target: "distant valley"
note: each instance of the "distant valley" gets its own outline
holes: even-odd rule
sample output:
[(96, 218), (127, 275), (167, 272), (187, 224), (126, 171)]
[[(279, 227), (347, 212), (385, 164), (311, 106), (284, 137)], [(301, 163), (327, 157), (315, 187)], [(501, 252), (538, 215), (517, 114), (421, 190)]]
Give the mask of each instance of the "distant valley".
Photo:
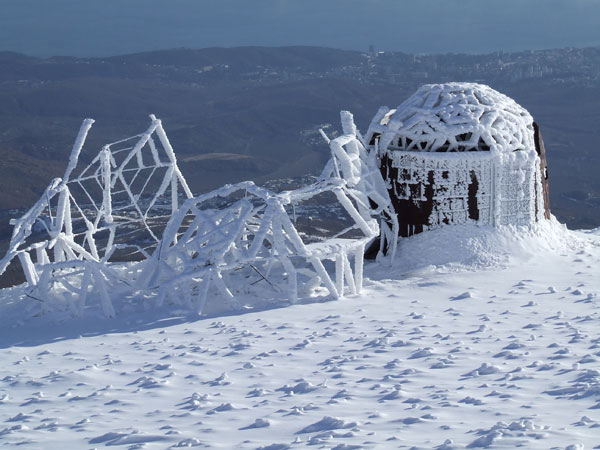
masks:
[(364, 53), (312, 47), (271, 48), (247, 47), (193, 50), (181, 49), (93, 59), (62, 57), (41, 59), (0, 51), (0, 238), (8, 238), (8, 217), (33, 204), (52, 178), (61, 176), (81, 120), (86, 117), (97, 119), (81, 157), (93, 157), (102, 144), (142, 132), (149, 123), (147, 115), (153, 113), (161, 118), (176, 151), (182, 170), (196, 194), (227, 183), (250, 179), (262, 184), (270, 180), (317, 173), (328, 158), (328, 148), (316, 132), (322, 126), (332, 136), (339, 132), (339, 110), (350, 109), (363, 131), (380, 105), (396, 106), (422, 84), (451, 81), (481, 81), (508, 95), (530, 111), (541, 127), (548, 152), (552, 211), (572, 228), (600, 227), (600, 155), (597, 148), (600, 137), (600, 48), (551, 50), (508, 54), (419, 56), (400, 53)]

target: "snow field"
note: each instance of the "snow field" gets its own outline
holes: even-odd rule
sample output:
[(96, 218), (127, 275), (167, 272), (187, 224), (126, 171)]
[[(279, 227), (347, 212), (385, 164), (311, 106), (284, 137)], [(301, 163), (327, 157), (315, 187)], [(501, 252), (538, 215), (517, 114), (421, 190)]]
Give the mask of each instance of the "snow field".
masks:
[[(112, 319), (63, 319), (59, 316), (28, 317), (21, 302), (14, 302), (19, 288), (2, 291), (0, 322), (0, 446), (38, 449), (116, 447), (154, 449), (187, 447), (242, 448), (461, 448), (594, 448), (600, 445), (600, 339), (598, 332), (600, 236), (596, 233), (574, 233), (549, 223), (543, 239), (514, 228), (497, 232), (475, 227), (468, 238), (460, 227), (450, 227), (401, 240), (394, 269), (375, 263), (366, 264), (364, 294), (335, 301), (299, 304), (275, 309), (209, 318), (192, 317), (185, 312), (154, 309)], [(19, 310), (23, 323), (15, 322)]]

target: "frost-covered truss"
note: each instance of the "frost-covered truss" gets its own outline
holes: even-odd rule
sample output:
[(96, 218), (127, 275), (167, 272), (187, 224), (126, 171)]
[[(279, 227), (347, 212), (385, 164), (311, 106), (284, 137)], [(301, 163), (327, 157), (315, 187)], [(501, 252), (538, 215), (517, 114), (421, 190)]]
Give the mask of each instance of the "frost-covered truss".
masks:
[(363, 216), (380, 217), (380, 244), (379, 257), (385, 252), (393, 260), (396, 254), (398, 230), (399, 226), (397, 216), (391, 203), (386, 183), (382, 177), (380, 170), (379, 156), (377, 151), (366, 151), (363, 138), (357, 129), (351, 113), (347, 111), (341, 111), (341, 118), (343, 135), (330, 142), (321, 129), (321, 133), (330, 146), (332, 158), (323, 170), (322, 178), (334, 177), (343, 178), (346, 182), (348, 193), (355, 201)]
[[(177, 166), (175, 156), (159, 120), (152, 116), (152, 122), (146, 133), (104, 146), (97, 156), (73, 177), (82, 147), (93, 120), (86, 120), (79, 133), (64, 178), (54, 180), (34, 207), (14, 223), (15, 227), (9, 251), (0, 264), (0, 273), (18, 255), (30, 287), (29, 296), (41, 302), (43, 311), (67, 309), (81, 316), (89, 298), (95, 299), (107, 317), (116, 315), (115, 301), (151, 301), (156, 304), (180, 303), (203, 314), (208, 298), (220, 298), (230, 307), (239, 307), (238, 295), (270, 290), (275, 297), (293, 302), (321, 287), (333, 298), (361, 291), (364, 246), (379, 233), (378, 216), (386, 215), (385, 231), (392, 243), (396, 235), (387, 192), (375, 160), (365, 149), (349, 113), (342, 113), (344, 135), (330, 142), (332, 157), (319, 182), (297, 190), (275, 193), (247, 182), (227, 186), (194, 198)], [(347, 226), (338, 232), (310, 242), (299, 233), (294, 222), (296, 209), (320, 196), (337, 205), (346, 217)]]
[[(66, 296), (74, 295), (84, 302), (89, 287), (93, 285), (99, 289), (104, 312), (112, 316), (112, 307), (108, 298), (109, 284), (117, 280), (108, 262), (147, 258), (160, 241), (161, 232), (172, 213), (178, 209), (180, 197), (188, 198), (192, 195), (178, 167), (173, 150), (159, 120), (152, 116), (151, 124), (144, 133), (106, 145), (87, 165), (81, 164), (80, 154), (89, 131), (94, 121), (88, 118), (83, 122), (71, 154), (64, 177), (53, 180), (37, 203), (23, 216), (13, 222), (14, 228), (8, 252), (0, 262), (0, 275), (15, 257), (19, 257), (27, 282), (32, 288), (31, 296), (37, 298), (45, 297), (58, 282)], [(43, 307), (48, 308), (51, 302), (48, 298)], [(81, 279), (76, 281), (76, 274), (82, 274)]]
[(422, 152), (457, 152), (474, 151), (509, 152), (534, 148), (533, 133), (533, 120), (530, 114), (513, 100), (487, 86), (473, 83), (449, 83), (445, 84), (424, 85), (395, 109), (382, 107), (373, 119), (366, 136), (368, 142), (373, 143), (377, 139), (382, 150), (388, 149)]
[[(261, 284), (261, 297), (269, 290), (279, 298), (294, 302), (302, 295), (309, 294), (308, 290), (322, 285), (333, 298), (342, 297), (345, 291), (354, 294), (361, 291), (362, 283), (362, 263), (365, 244), (375, 236), (378, 230), (375, 221), (368, 216), (363, 217), (350, 199), (343, 180), (333, 178), (296, 190), (277, 194), (248, 182), (227, 186), (186, 201), (168, 224), (161, 245), (150, 258), (143, 262), (136, 286), (140, 290), (156, 289), (160, 305), (166, 300), (183, 303), (201, 313), (204, 309), (208, 297), (218, 296), (234, 308), (240, 307), (235, 295), (242, 288), (247, 291), (249, 286), (240, 286), (240, 274), (253, 275)], [(305, 243), (287, 212), (294, 206), (324, 193), (332, 193), (355, 223), (343, 232), (342, 236), (352, 229), (358, 229), (363, 236), (354, 238), (334, 237), (317, 242)], [(334, 276), (330, 276), (324, 265), (325, 260), (334, 260)], [(222, 201), (227, 204), (217, 209), (211, 206)]]

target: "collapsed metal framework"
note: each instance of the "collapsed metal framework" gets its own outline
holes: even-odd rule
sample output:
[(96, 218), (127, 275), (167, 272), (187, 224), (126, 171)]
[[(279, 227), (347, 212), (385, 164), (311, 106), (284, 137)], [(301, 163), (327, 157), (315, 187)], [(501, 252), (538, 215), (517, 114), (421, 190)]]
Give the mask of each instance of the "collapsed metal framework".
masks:
[[(40, 301), (42, 312), (67, 309), (79, 317), (96, 300), (106, 317), (115, 316), (124, 300), (162, 305), (167, 302), (185, 305), (202, 315), (208, 298), (219, 297), (231, 308), (240, 307), (239, 295), (251, 293), (248, 273), (258, 274), (278, 299), (296, 302), (300, 296), (312, 295), (315, 288), (322, 287), (334, 298), (361, 292), (364, 246), (379, 234), (378, 218), (383, 214), (387, 219), (383, 231), (396, 246), (397, 226), (387, 224), (395, 218), (375, 158), (365, 150), (350, 113), (342, 112), (344, 135), (330, 142), (332, 157), (319, 182), (297, 190), (275, 193), (247, 182), (226, 186), (194, 198), (178, 167), (175, 155), (160, 121), (152, 115), (150, 127), (142, 134), (106, 145), (84, 168), (74, 175), (80, 163), (80, 154), (93, 120), (84, 120), (77, 138), (64, 177), (53, 180), (40, 199), (25, 215), (13, 222), (14, 230), (7, 254), (0, 262), (0, 276), (15, 258), (19, 258), (28, 286), (28, 296)], [(318, 242), (306, 243), (290, 217), (295, 205), (326, 194), (344, 210), (351, 226)], [(334, 260), (333, 269), (326, 269), (325, 260)]]

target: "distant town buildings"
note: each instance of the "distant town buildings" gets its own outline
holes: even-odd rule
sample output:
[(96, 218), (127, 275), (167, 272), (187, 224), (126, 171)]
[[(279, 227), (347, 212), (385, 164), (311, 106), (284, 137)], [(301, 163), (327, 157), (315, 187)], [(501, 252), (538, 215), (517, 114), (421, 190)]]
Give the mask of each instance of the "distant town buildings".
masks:
[(367, 52), (350, 64), (332, 64), (319, 69), (298, 67), (281, 69), (268, 66), (256, 66), (252, 71), (238, 72), (234, 65), (213, 65), (210, 70), (203, 68), (196, 72), (198, 76), (208, 78), (241, 78), (258, 83), (285, 82), (327, 77), (344, 78), (366, 83), (382, 83), (396, 85), (418, 82), (444, 82), (456, 79), (475, 81), (482, 81), (489, 84), (502, 83), (514, 83), (529, 79), (539, 79), (552, 83), (600, 81), (600, 48), (576, 49), (562, 49), (511, 53), (497, 52), (485, 55), (450, 54), (430, 55), (415, 55), (398, 52), (380, 52), (371, 44)]

